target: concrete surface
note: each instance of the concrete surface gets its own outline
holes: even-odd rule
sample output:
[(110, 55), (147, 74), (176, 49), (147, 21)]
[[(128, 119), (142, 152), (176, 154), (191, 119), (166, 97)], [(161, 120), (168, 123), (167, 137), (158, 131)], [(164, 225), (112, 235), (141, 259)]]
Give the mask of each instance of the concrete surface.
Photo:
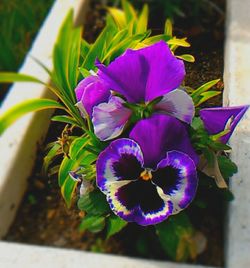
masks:
[[(47, 247), (32, 246), (8, 243), (2, 242), (0, 245), (0, 267), (7, 268), (56, 268), (75, 268), (79, 267), (84, 268), (204, 268), (204, 266), (198, 266), (172, 263), (168, 262), (163, 262), (153, 261), (123, 257), (113, 256), (113, 255), (89, 253), (76, 250), (59, 249)], [(206, 268), (214, 268), (210, 267), (206, 266)], [(1, 266), (2, 263), (5, 266)]]
[[(235, 196), (235, 200), (229, 204), (228, 215), (226, 222), (226, 231), (225, 235), (226, 241), (226, 268), (246, 268), (250, 267), (250, 176), (250, 112), (249, 110), (237, 128), (234, 134), (230, 140), (230, 143), (233, 149), (231, 156), (232, 160), (237, 163), (239, 171), (231, 180), (231, 189)], [(244, 0), (239, 1), (235, 0), (227, 0), (227, 7), (226, 39), (225, 48), (225, 61), (224, 80), (225, 84), (224, 103), (226, 105), (234, 106), (246, 104), (250, 104), (250, 0)]]

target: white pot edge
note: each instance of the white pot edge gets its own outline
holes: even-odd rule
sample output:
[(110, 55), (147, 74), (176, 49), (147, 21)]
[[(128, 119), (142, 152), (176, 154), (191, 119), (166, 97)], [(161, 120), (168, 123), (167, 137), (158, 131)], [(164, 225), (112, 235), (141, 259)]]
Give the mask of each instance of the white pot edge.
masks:
[[(250, 267), (250, 197), (249, 193), (250, 187), (250, 110), (248, 110), (230, 140), (233, 150), (231, 154), (231, 158), (238, 166), (238, 173), (230, 179), (231, 184), (230, 186), (235, 198), (229, 205), (226, 221), (225, 240), (225, 264), (227, 268), (243, 268)], [(246, 0), (241, 1), (227, 0), (226, 40), (225, 47), (224, 78), (225, 85), (224, 102), (224, 106), (237, 106), (246, 104), (250, 105), (250, 91), (249, 87), (250, 81), (250, 33), (249, 29), (250, 25), (250, 1)]]

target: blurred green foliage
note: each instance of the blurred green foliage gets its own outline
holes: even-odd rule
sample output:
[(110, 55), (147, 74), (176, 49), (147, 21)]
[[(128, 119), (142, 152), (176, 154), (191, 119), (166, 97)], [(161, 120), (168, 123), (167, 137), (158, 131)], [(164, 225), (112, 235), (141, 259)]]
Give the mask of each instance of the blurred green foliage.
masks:
[(11, 71), (17, 70), (22, 60), (30, 46), (31, 42), (40, 26), (50, 7), (54, 0), (46, 0), (42, 1), (32, 0), (25, 0), (21, 1), (17, 0), (1, 0), (0, 7), (0, 52), (0, 70)]

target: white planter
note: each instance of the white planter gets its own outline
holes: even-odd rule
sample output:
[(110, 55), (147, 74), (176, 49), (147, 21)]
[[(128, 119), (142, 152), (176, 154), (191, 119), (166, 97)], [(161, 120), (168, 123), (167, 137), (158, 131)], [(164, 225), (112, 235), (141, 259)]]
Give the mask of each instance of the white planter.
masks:
[[(50, 112), (41, 112), (28, 115), (21, 119), (9, 128), (0, 139), (0, 168), (1, 172), (0, 183), (0, 237), (4, 236), (13, 220), (17, 209), (26, 188), (27, 180), (33, 168), (38, 143), (42, 141), (49, 125)], [(225, 259), (227, 268), (250, 268), (250, 196), (247, 191), (250, 187), (250, 112), (248, 112), (231, 139), (233, 150), (232, 158), (238, 164), (239, 172), (232, 179), (232, 189), (235, 195), (235, 200), (230, 204), (226, 232), (226, 242)], [(0, 242), (0, 267), (6, 268), (13, 267), (48, 267), (101, 267), (144, 268), (199, 268), (208, 266), (177, 264), (169, 262), (159, 262), (101, 254), (97, 254), (74, 250), (58, 249), (50, 247), (44, 247), (18, 244), (14, 243)], [(224, 79), (225, 85), (224, 101), (225, 105), (241, 105), (250, 103), (249, 85), (250, 63), (250, 1), (246, 0), (237, 1), (233, 0), (228, 0), (227, 30)], [(87, 5), (87, 0), (57, 0), (54, 5), (21, 68), (20, 72), (36, 76), (45, 81), (49, 80), (47, 74), (28, 56), (32, 55), (50, 67), (52, 51), (60, 26), (70, 7), (74, 6), (76, 16), (75, 20), (80, 23), (84, 18), (84, 11)], [(49, 97), (50, 95), (47, 89), (40, 85), (28, 83), (14, 84), (0, 111), (7, 109), (14, 104), (26, 99), (33, 98)]]

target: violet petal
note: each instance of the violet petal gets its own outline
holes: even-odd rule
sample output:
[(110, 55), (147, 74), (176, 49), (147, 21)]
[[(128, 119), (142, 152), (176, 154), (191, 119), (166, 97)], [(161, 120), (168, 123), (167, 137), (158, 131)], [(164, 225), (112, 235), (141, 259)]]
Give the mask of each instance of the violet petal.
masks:
[(164, 113), (170, 115), (171, 115), (186, 123), (191, 124), (195, 111), (195, 109), (194, 104), (192, 99), (185, 91), (180, 89), (176, 89), (164, 95), (160, 102), (156, 104), (154, 108), (160, 113)]
[(95, 135), (101, 140), (103, 141), (112, 139), (118, 136), (122, 133), (124, 127), (132, 113), (129, 109), (123, 106), (124, 101), (120, 97), (112, 96), (108, 103), (103, 102), (93, 108), (93, 116), (92, 120), (93, 122)]
[(78, 85), (75, 90), (76, 96), (78, 103), (77, 105), (80, 107), (80, 110), (84, 109), (91, 118), (92, 114), (93, 107), (103, 102), (109, 101), (108, 100), (110, 96), (110, 91), (108, 85), (97, 76), (92, 75), (82, 80)]
[(193, 199), (195, 195), (198, 183), (196, 167), (192, 159), (188, 155), (178, 151), (170, 151), (162, 161), (158, 164), (155, 172), (153, 172), (153, 182), (157, 185), (163, 190), (164, 194), (168, 195), (173, 204), (173, 214), (178, 213), (189, 205)]
[(244, 105), (246, 106), (224, 107), (207, 108), (200, 110), (200, 116), (208, 133), (212, 135), (217, 134), (223, 131), (227, 128), (229, 128), (230, 132), (220, 138), (220, 142), (227, 143), (233, 132), (235, 128), (249, 107), (249, 105)]
[(138, 121), (132, 130), (130, 134), (130, 138), (136, 141), (140, 146), (143, 152), (145, 164), (146, 167), (155, 168), (160, 161), (165, 157), (167, 151), (176, 150), (185, 153), (190, 156), (193, 161), (197, 165), (199, 159), (192, 146), (189, 138), (185, 124), (181, 122), (177, 119), (171, 116), (165, 115), (160, 115), (156, 114), (152, 116), (152, 117)]
[(110, 88), (126, 97), (127, 101), (132, 102), (150, 101), (157, 97), (161, 96), (178, 87), (179, 87), (185, 76), (185, 70), (183, 62), (175, 57), (168, 46), (163, 40), (153, 45), (137, 50), (128, 49), (124, 54), (117, 58), (106, 67), (97, 61), (96, 65), (99, 69), (98, 75), (108, 84)]

